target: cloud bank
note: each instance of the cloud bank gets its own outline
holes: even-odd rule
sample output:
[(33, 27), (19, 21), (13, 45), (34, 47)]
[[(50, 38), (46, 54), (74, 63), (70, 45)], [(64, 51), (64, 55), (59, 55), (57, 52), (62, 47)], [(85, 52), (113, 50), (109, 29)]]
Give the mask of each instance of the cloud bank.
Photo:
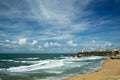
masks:
[(19, 0), (21, 1), (15, 0), (11, 1), (5, 0), (0, 0), (0, 50), (3, 52), (12, 51), (10, 52), (19, 51), (30, 51), (47, 52), (45, 51), (52, 52), (57, 52), (55, 51), (64, 52), (75, 52), (83, 50), (89, 50), (106, 49), (110, 49), (119, 48), (120, 42), (120, 36), (119, 38), (120, 30), (120, 23), (119, 25), (120, 19), (120, 9), (119, 5), (120, 1), (118, 0), (105, 0), (107, 1), (101, 0), (95, 0), (97, 1), (91, 0), (51, 0), (39, 0)]

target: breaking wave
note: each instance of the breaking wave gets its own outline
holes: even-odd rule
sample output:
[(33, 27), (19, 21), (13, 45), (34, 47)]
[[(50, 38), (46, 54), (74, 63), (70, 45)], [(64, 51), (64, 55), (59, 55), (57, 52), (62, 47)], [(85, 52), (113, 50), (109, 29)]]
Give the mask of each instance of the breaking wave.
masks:
[(36, 60), (40, 58), (38, 57), (31, 57), (29, 58), (17, 58), (15, 59), (24, 60)]
[[(69, 67), (80, 67), (80, 66), (89, 64), (90, 62), (82, 64), (83, 63), (79, 64), (75, 63), (77, 64), (73, 64), (77, 61), (93, 60), (98, 59), (102, 59), (106, 57), (92, 56), (90, 57), (83, 57), (79, 58), (69, 57), (62, 57), (62, 59), (57, 59), (49, 60), (45, 60), (31, 61), (19, 61), (25, 63), (25, 62), (28, 63), (32, 63), (32, 64), (27, 66), (23, 66), (13, 67), (7, 68), (7, 71), (14, 72), (21, 72), (32, 71), (44, 69), (49, 69), (65, 66), (66, 68)], [(62, 73), (57, 71), (56, 71), (56, 73)], [(54, 70), (53, 74), (55, 72)], [(74, 65), (69, 65), (72, 64)], [(51, 72), (50, 70), (49, 72)]]
[(46, 60), (41, 62), (40, 63), (27, 66), (23, 66), (13, 67), (8, 68), (7, 70), (11, 72), (21, 72), (30, 71), (42, 69), (48, 69), (62, 66), (64, 65), (62, 61), (51, 61), (47, 60), (49, 61)]

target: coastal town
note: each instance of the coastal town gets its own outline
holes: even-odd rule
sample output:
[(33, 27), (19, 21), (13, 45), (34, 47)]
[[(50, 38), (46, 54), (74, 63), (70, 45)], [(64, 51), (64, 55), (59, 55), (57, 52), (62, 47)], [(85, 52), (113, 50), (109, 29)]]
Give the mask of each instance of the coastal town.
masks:
[(78, 57), (87, 56), (107, 56), (111, 58), (112, 59), (120, 59), (120, 50), (98, 50), (98, 51), (84, 52), (79, 52), (76, 54), (74, 55)]

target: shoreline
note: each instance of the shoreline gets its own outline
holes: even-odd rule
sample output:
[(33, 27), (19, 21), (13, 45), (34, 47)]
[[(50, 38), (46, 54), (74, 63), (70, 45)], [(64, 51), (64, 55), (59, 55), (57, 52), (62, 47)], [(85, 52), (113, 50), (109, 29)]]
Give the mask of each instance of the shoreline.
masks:
[(93, 72), (81, 75), (75, 76), (69, 78), (63, 79), (66, 80), (120, 80), (120, 59), (109, 59), (109, 58), (104, 62), (103, 63), (103, 67)]

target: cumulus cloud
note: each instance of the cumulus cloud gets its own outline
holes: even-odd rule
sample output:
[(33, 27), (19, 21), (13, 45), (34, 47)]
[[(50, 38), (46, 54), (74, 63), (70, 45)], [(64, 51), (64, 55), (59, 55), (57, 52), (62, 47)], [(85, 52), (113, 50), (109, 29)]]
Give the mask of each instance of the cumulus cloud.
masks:
[(92, 43), (96, 43), (96, 41), (94, 40), (92, 40)]
[(54, 46), (63, 46), (57, 42), (56, 43), (55, 41)]
[(53, 46), (59, 47), (62, 46), (60, 43), (56, 42), (52, 43), (51, 41), (50, 45)]
[(38, 41), (37, 40), (33, 40), (32, 45), (34, 45), (38, 43)]
[(47, 48), (50, 47), (61, 47), (63, 45), (57, 42), (50, 42), (48, 43), (47, 41), (46, 44), (45, 42), (43, 46)]
[(48, 48), (49, 47), (49, 43), (47, 41), (46, 44), (45, 42), (43, 46), (46, 48)]
[(39, 49), (43, 48), (41, 47), (43, 46), (38, 46)]
[(11, 41), (9, 40), (4, 40), (9, 43)]
[(74, 41), (68, 41), (67, 43), (69, 46), (76, 47), (78, 45), (75, 43), (72, 42)]
[[(119, 44), (115, 44), (114, 42), (114, 44), (108, 41), (96, 41), (95, 43), (91, 43), (91, 39), (89, 42), (85, 42), (80, 44), (77, 44), (75, 43), (71, 40), (66, 43), (68, 45), (64, 45), (58, 42), (44, 42), (43, 44), (39, 44), (37, 45), (31, 46), (31, 42), (30, 41), (26, 41), (26, 40), (25, 38), (21, 38), (20, 40), (19, 38), (19, 42), (18, 44), (18, 40), (13, 41), (11, 40), (10, 42), (5, 40), (1, 41), (0, 42), (0, 49), (3, 50), (11, 50), (15, 51), (19, 50), (18, 51), (22, 49), (23, 50), (35, 51), (39, 51), (43, 50), (43, 51), (45, 50), (47, 52), (56, 50), (57, 52), (57, 50), (65, 52), (67, 51), (68, 52), (76, 52), (83, 51), (81, 52), (85, 51), (89, 51), (100, 50), (107, 50), (120, 49), (120, 45)], [(20, 46), (23, 45), (25, 46)], [(36, 41), (35, 42), (36, 44)]]
[(116, 46), (118, 45), (109, 41), (104, 41), (96, 40), (98, 41), (94, 40), (96, 41), (92, 40), (92, 44), (91, 41), (83, 43), (80, 44), (80, 47), (85, 48), (82, 50), (86, 51), (90, 51), (101, 50), (112, 50), (118, 47), (119, 49), (120, 47), (120, 46)]
[(18, 40), (18, 44), (22, 45), (26, 44), (27, 39), (25, 38), (20, 39)]

